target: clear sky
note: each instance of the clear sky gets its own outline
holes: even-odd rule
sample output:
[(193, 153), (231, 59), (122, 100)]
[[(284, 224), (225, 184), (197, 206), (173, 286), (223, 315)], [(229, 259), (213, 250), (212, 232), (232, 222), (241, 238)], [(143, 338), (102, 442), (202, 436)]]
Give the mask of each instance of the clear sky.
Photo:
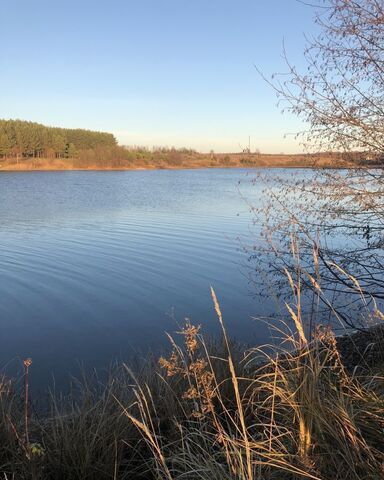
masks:
[(284, 140), (284, 135), (301, 129), (300, 121), (289, 115), (281, 115), (274, 93), (257, 74), (254, 63), (267, 74), (284, 70), (281, 53), (284, 40), (290, 59), (299, 66), (303, 61), (304, 34), (311, 34), (314, 30), (312, 9), (295, 0), (8, 0), (0, 0), (0, 118), (18, 118), (55, 126), (95, 129), (114, 133), (121, 144), (133, 145), (191, 147), (201, 151), (237, 151), (248, 144), (251, 135), (251, 148), (272, 153), (300, 151), (300, 145), (290, 136)]

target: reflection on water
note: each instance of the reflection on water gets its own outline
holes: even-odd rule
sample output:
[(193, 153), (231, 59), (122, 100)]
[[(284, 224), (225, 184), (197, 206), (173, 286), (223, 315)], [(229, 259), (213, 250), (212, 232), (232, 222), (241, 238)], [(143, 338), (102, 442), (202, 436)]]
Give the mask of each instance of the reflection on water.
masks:
[(251, 216), (237, 188), (240, 179), (242, 193), (257, 203), (258, 192), (244, 170), (234, 170), (149, 171), (115, 172), (41, 172), (0, 174), (0, 359), (2, 364), (16, 358), (33, 357), (34, 382), (47, 381), (52, 371), (57, 379), (81, 362), (97, 367), (105, 366), (112, 357), (131, 355), (135, 352), (164, 345), (164, 331), (175, 331), (186, 316), (202, 325), (205, 332), (214, 333), (218, 330), (208, 286), (213, 285), (220, 300), (226, 323), (231, 334), (242, 340), (260, 342), (266, 340), (266, 327), (250, 319), (252, 315), (263, 313), (271, 307), (251, 298), (244, 270), (245, 256), (239, 249), (238, 236), (249, 235)]

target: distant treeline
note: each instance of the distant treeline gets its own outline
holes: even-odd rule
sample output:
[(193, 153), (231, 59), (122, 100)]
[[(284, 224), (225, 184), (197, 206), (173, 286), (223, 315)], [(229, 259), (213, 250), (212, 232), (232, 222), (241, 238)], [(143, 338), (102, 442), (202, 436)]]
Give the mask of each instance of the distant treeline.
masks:
[(38, 123), (19, 120), (0, 120), (0, 158), (75, 158), (81, 151), (104, 147), (114, 147), (118, 144), (113, 134), (102, 132), (91, 131), (83, 129), (69, 129), (52, 127), (48, 127)]
[(19, 120), (0, 120), (0, 170), (34, 170), (107, 169), (200, 168), (241, 167), (245, 168), (262, 167), (339, 167), (348, 164), (362, 164), (365, 158), (367, 164), (375, 166), (372, 159), (361, 152), (355, 152), (347, 158), (338, 153), (305, 154), (287, 155), (244, 151), (240, 153), (200, 153), (188, 148), (177, 148), (128, 146), (119, 146), (113, 134), (82, 129), (71, 129), (48, 127), (37, 123)]

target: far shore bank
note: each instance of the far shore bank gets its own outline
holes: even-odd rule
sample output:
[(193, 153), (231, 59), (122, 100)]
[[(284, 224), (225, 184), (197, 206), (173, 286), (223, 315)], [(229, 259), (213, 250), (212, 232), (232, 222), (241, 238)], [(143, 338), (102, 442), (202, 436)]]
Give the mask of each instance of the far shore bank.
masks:
[(114, 172), (143, 171), (149, 171), (170, 170), (174, 171), (189, 170), (221, 169), (243, 169), (247, 170), (270, 169), (289, 169), (293, 170), (298, 169), (306, 169), (310, 170), (313, 169), (336, 170), (352, 168), (353, 167), (339, 166), (312, 166), (289, 166), (285, 167), (277, 166), (265, 166), (261, 167), (253, 166), (247, 167), (241, 166), (227, 167), (223, 166), (213, 167), (208, 166), (186, 167), (174, 167), (132, 168), (100, 168), (96, 167), (82, 168), (7, 168), (0, 168), (0, 172), (9, 173), (47, 172), (74, 172), (78, 171), (83, 172)]
[(345, 160), (338, 154), (294, 154), (290, 155), (278, 154), (253, 154), (247, 153), (225, 154), (202, 154), (196, 153), (183, 155), (179, 153), (177, 157), (165, 155), (159, 156), (153, 154), (135, 158), (133, 161), (126, 162), (122, 161), (112, 162), (102, 157), (93, 162), (88, 162), (84, 164), (76, 158), (21, 158), (17, 160), (13, 158), (0, 160), (0, 172), (35, 171), (124, 171), (151, 170), (173, 170), (223, 168), (297, 168), (349, 168), (357, 164)]

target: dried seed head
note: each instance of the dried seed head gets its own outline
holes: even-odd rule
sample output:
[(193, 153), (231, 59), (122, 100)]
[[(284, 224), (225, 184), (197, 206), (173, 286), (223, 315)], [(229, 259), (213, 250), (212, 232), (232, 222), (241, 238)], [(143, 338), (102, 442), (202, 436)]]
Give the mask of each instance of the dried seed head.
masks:
[(25, 359), (24, 359), (23, 363), (24, 367), (28, 368), (30, 367), (32, 363), (32, 359), (31, 358), (27, 358)]
[(198, 326), (193, 325), (187, 320), (185, 327), (181, 330), (180, 334), (184, 335), (184, 339), (185, 345), (189, 353), (192, 354), (197, 350), (198, 344), (197, 337), (201, 327), (200, 325)]

